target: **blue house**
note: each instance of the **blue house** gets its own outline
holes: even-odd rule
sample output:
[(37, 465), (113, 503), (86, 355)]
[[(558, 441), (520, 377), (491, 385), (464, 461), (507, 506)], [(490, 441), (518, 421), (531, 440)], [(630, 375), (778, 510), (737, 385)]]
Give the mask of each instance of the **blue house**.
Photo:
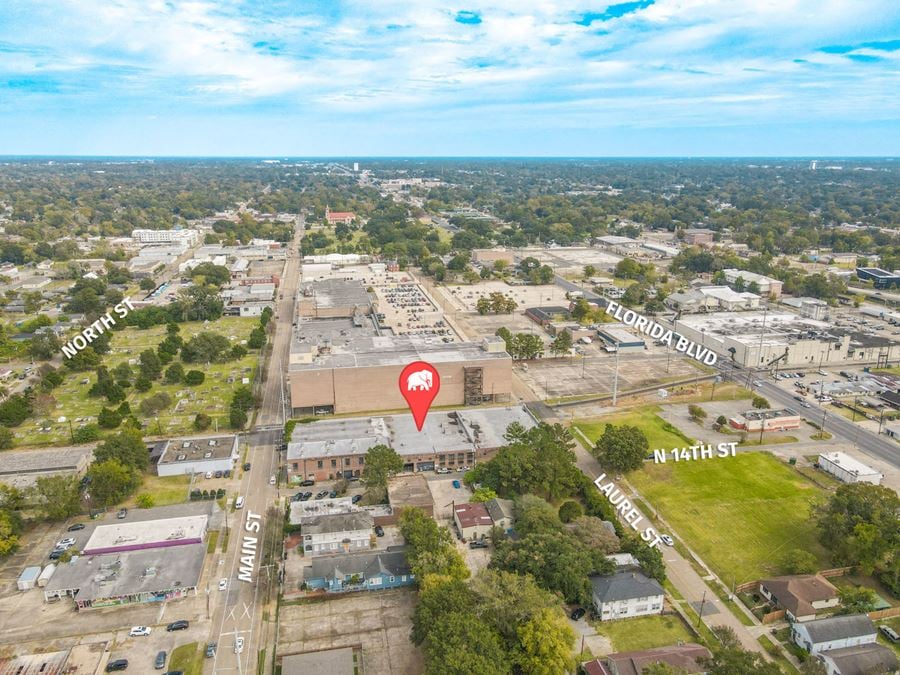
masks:
[(410, 570), (404, 549), (391, 551), (381, 551), (318, 557), (313, 559), (311, 568), (307, 568), (304, 574), (304, 580), (308, 589), (323, 589), (329, 592), (343, 592), (363, 590), (377, 590), (412, 585), (416, 581)]

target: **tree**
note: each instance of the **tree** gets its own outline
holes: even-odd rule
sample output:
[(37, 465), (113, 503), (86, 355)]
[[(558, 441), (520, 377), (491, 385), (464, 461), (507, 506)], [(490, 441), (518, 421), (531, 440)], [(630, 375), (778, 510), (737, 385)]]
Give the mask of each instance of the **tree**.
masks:
[(816, 658), (807, 658), (806, 660), (801, 662), (799, 668), (801, 675), (828, 675), (828, 670), (822, 661), (821, 661)]
[(570, 332), (564, 330), (559, 333), (550, 345), (551, 352), (558, 356), (568, 354), (573, 345), (572, 337)]
[(181, 382), (184, 377), (184, 367), (179, 363), (174, 363), (166, 369), (165, 376), (165, 382), (168, 384), (177, 384)]
[(185, 343), (181, 350), (181, 358), (186, 363), (212, 363), (225, 360), (231, 347), (230, 342), (223, 336), (209, 332), (200, 332)]
[(111, 436), (103, 443), (96, 448), (94, 454), (95, 462), (103, 462), (114, 459), (126, 466), (133, 467), (140, 471), (145, 471), (149, 463), (149, 454), (139, 431), (129, 430), (124, 430)]
[(785, 559), (784, 566), (787, 572), (791, 574), (811, 574), (817, 571), (818, 561), (815, 555), (803, 549), (794, 549), (788, 553)]
[(95, 442), (100, 436), (100, 430), (98, 424), (86, 424), (74, 430), (72, 437), (73, 442), (77, 444)]
[(18, 394), (14, 394), (0, 404), (0, 424), (7, 427), (14, 427), (19, 425), (26, 420), (32, 412), (32, 400), (29, 396)]
[(229, 420), (230, 426), (234, 429), (242, 429), (246, 424), (249, 418), (249, 417), (246, 411), (232, 406), (229, 411)]
[(5, 510), (0, 510), (0, 557), (6, 556), (16, 551), (19, 546), (19, 535), (22, 531), (21, 520), (16, 513)]
[(404, 461), (394, 449), (382, 444), (378, 444), (369, 449), (366, 453), (361, 479), (368, 487), (385, 489), (390, 478), (403, 469)]
[(141, 401), (140, 406), (141, 413), (145, 416), (152, 416), (157, 414), (169, 406), (172, 402), (171, 396), (166, 392), (160, 391), (148, 397)]
[(583, 544), (604, 554), (614, 553), (620, 551), (620, 542), (614, 531), (610, 531), (600, 518), (593, 516), (581, 516), (568, 524), (565, 528)]
[(108, 507), (120, 502), (135, 491), (141, 482), (140, 475), (136, 469), (126, 465), (117, 459), (109, 459), (105, 461), (94, 462), (89, 469), (87, 474), (90, 480), (89, 493), (94, 503), (104, 507)]
[(113, 409), (102, 407), (100, 412), (98, 415), (98, 423), (101, 428), (108, 429), (112, 429), (118, 427), (122, 421), (122, 417)]
[(46, 519), (54, 521), (64, 520), (81, 512), (81, 502), (80, 479), (72, 475), (50, 475), (36, 478), (35, 492), (39, 498), (41, 511)]
[(740, 648), (740, 641), (734, 629), (729, 626), (724, 625), (712, 626), (711, 631), (723, 648), (728, 649)]
[(4, 426), (0, 426), (0, 450), (5, 450), (13, 447), (15, 439), (12, 430)]
[(193, 268), (190, 273), (191, 279), (199, 283), (205, 283), (220, 287), (228, 283), (231, 277), (227, 267), (207, 262), (203, 262)]
[(160, 377), (162, 370), (162, 364), (157, 353), (150, 349), (147, 349), (140, 354), (139, 365), (139, 369), (141, 376), (149, 380), (155, 380)]
[(875, 592), (870, 588), (861, 586), (859, 587), (844, 587), (839, 590), (839, 596), (841, 607), (838, 614), (864, 614), (873, 611), (877, 604)]
[(429, 675), (504, 675), (511, 670), (498, 633), (487, 623), (467, 612), (453, 612), (437, 616), (424, 644), (424, 650), (426, 662), (425, 672)]
[(689, 404), (688, 410), (691, 420), (698, 424), (702, 422), (707, 416), (707, 412), (703, 408), (698, 405), (694, 404)]
[(677, 668), (664, 662), (657, 662), (642, 667), (642, 675), (688, 675), (688, 671), (681, 668)]
[(516, 530), (523, 534), (556, 532), (561, 530), (562, 524), (557, 510), (547, 501), (536, 495), (524, 494), (517, 498), (515, 502)]
[(566, 500), (560, 507), (558, 513), (560, 521), (564, 523), (569, 523), (583, 515), (583, 510), (578, 502), (571, 500)]
[(522, 671), (531, 675), (556, 675), (557, 673), (574, 672), (574, 660), (571, 647), (576, 635), (560, 612), (544, 608), (518, 628), (519, 648), (513, 659)]
[(749, 672), (758, 675), (783, 675), (781, 668), (775, 663), (766, 661), (762, 655), (758, 653), (745, 651), (738, 648), (716, 650), (711, 658), (703, 658), (698, 661), (706, 670), (709, 675), (744, 675)]
[(621, 425), (607, 424), (602, 435), (591, 452), (601, 464), (617, 471), (629, 471), (639, 468), (647, 455), (649, 446), (646, 436), (642, 430), (630, 425)]
[(596, 268), (592, 265), (588, 265), (584, 266), (583, 271), (583, 279), (587, 280), (596, 275)]
[(212, 422), (212, 418), (208, 415), (204, 413), (198, 413), (195, 417), (193, 424), (194, 429), (198, 431), (204, 431), (210, 427)]
[(638, 561), (643, 571), (647, 576), (655, 579), (661, 584), (665, 582), (666, 578), (666, 572), (662, 552), (659, 547), (651, 547), (644, 542), (639, 537), (633, 536), (625, 540), (622, 546), (622, 551), (632, 554)]
[(484, 315), (488, 314), (491, 310), (491, 304), (490, 300), (486, 297), (480, 297), (476, 303), (476, 310), (480, 315)]
[(265, 331), (261, 328), (258, 327), (253, 329), (247, 342), (247, 346), (251, 349), (260, 349), (266, 344), (266, 336)]
[(229, 357), (234, 360), (240, 360), (248, 354), (248, 350), (243, 346), (239, 344), (234, 344), (229, 353)]
[(155, 281), (150, 277), (145, 277), (139, 282), (139, 286), (141, 290), (149, 291), (155, 289), (157, 285)]
[(203, 383), (205, 379), (205, 375), (202, 371), (196, 370), (190, 370), (185, 373), (184, 378), (184, 384), (191, 386), (195, 386), (199, 385)]
[(592, 310), (590, 305), (585, 298), (577, 298), (571, 311), (572, 318), (580, 323), (591, 316)]
[(496, 493), (492, 488), (483, 486), (475, 490), (469, 500), (472, 503), (481, 503), (489, 501), (497, 497)]
[(414, 609), (411, 639), (414, 644), (421, 645), (432, 630), (436, 619), (443, 614), (471, 611), (478, 599), (476, 593), (471, 590), (462, 579), (450, 579), (432, 574), (419, 579), (419, 601)]
[(143, 393), (150, 390), (153, 386), (151, 380), (141, 374), (135, 381), (135, 388), (137, 392)]
[(428, 574), (437, 574), (462, 580), (469, 576), (469, 570), (458, 551), (452, 543), (452, 537), (448, 529), (440, 526), (421, 509), (408, 507), (403, 509), (400, 515), (400, 530), (409, 547), (408, 558), (410, 566), (417, 578), (422, 578)]
[(756, 409), (766, 409), (770, 408), (769, 401), (765, 397), (758, 395), (754, 395), (752, 398), (752, 407)]

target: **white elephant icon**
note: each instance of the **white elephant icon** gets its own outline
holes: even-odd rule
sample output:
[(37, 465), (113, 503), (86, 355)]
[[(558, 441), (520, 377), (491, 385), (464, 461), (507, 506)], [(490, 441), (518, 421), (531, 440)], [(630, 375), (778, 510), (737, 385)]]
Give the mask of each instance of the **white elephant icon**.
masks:
[(432, 372), (428, 370), (423, 370), (414, 372), (407, 376), (407, 391), (428, 391), (431, 389), (433, 382)]

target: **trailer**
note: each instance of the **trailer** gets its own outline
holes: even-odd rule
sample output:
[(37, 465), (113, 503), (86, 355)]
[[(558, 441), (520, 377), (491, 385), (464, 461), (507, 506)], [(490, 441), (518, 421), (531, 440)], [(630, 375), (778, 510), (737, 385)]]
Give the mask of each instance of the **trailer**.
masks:
[(42, 588), (46, 586), (53, 575), (56, 569), (56, 563), (49, 563), (43, 570), (37, 580), (37, 586)]
[(37, 580), (41, 573), (41, 570), (40, 566), (32, 566), (24, 568), (17, 581), (17, 588), (21, 591), (26, 591), (35, 588)]

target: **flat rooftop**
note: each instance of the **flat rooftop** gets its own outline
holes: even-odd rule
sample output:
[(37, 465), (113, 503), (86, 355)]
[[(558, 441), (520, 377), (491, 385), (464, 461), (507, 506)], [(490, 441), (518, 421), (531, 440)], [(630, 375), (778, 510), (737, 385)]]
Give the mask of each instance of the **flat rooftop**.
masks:
[(207, 528), (208, 519), (207, 515), (196, 515), (137, 522), (124, 522), (99, 526), (95, 529), (84, 547), (84, 555), (93, 555), (119, 550), (132, 550), (178, 546), (201, 541)]
[(609, 327), (604, 326), (598, 329), (598, 335), (605, 336), (618, 345), (626, 345), (634, 343), (639, 343), (644, 344), (644, 339), (629, 332), (623, 328)]
[(172, 464), (180, 462), (188, 462), (200, 460), (224, 459), (232, 456), (236, 440), (236, 435), (226, 435), (224, 436), (184, 438), (169, 440), (160, 457), (159, 464)]
[(516, 421), (527, 430), (535, 426), (535, 421), (523, 406), (468, 409), (450, 411), (434, 411), (427, 416), (421, 432), (417, 431), (411, 414), (336, 419), (296, 425), (287, 452), (288, 461), (303, 459), (365, 454), (374, 445), (383, 444), (393, 448), (399, 455), (412, 455), (430, 452), (466, 452), (478, 448), (496, 448), (507, 443), (503, 437), (509, 425)]
[(848, 471), (857, 475), (866, 475), (879, 474), (880, 472), (848, 455), (838, 451), (832, 452), (820, 453), (819, 458), (824, 459)]
[(3, 451), (0, 463), (0, 476), (25, 474), (30, 473), (42, 473), (76, 471), (86, 456), (89, 461), (94, 449), (93, 445), (83, 447), (70, 447), (36, 450), (9, 450)]
[(741, 416), (748, 420), (755, 421), (762, 420), (766, 420), (785, 417), (793, 417), (797, 416), (796, 413), (788, 409), (780, 409), (778, 410), (752, 410), (742, 413)]
[(76, 601), (83, 601), (161, 591), (169, 589), (196, 587), (200, 578), (206, 551), (206, 543), (198, 543), (165, 550), (149, 550), (125, 552), (99, 556), (78, 556), (67, 564), (60, 564), (44, 590), (46, 597), (77, 590)]
[(433, 508), (433, 498), (426, 479), (423, 474), (412, 474), (410, 475), (397, 476), (391, 479), (388, 484), (388, 501), (394, 508), (406, 506), (424, 507), (428, 509)]
[(371, 296), (367, 293), (365, 284), (358, 280), (334, 279), (324, 279), (311, 282), (302, 283), (298, 290), (299, 297), (303, 300), (312, 300), (318, 308), (358, 307), (370, 307), (372, 300)]

